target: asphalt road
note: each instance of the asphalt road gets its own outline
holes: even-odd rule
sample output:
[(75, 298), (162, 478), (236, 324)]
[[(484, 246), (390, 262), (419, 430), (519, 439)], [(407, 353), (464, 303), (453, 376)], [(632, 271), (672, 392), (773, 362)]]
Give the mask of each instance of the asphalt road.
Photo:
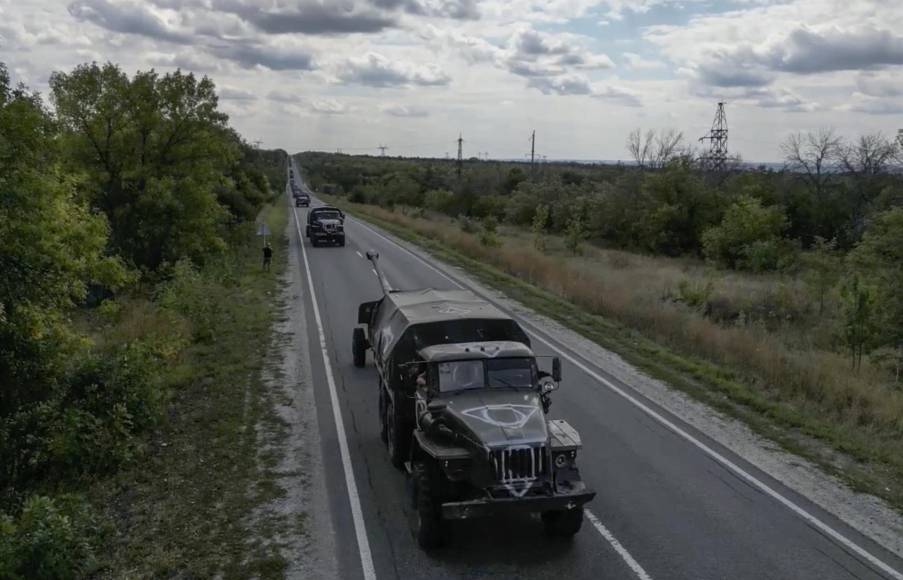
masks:
[[(379, 283), (363, 255), (370, 248), (381, 253), (380, 263), (391, 285), (396, 289), (453, 288), (457, 284), (368, 225), (352, 219), (346, 221), (347, 245), (343, 248), (314, 248), (296, 232), (292, 242), (305, 245), (298, 267), (313, 288), (305, 294), (313, 373), (330, 505), (338, 536), (336, 540), (342, 578), (513, 578), (796, 579), (903, 578), (903, 561), (668, 413), (562, 345), (533, 338), (536, 353), (562, 355), (564, 383), (553, 396), (552, 418), (565, 418), (582, 434), (584, 449), (578, 459), (585, 479), (597, 492), (581, 531), (571, 542), (546, 539), (538, 519), (529, 517), (454, 522), (451, 545), (431, 555), (420, 551), (413, 536), (413, 513), (405, 476), (391, 466), (379, 435), (377, 378), (374, 367), (355, 369), (351, 357), (351, 338), (359, 303), (380, 297)], [(307, 209), (293, 209), (303, 232)]]

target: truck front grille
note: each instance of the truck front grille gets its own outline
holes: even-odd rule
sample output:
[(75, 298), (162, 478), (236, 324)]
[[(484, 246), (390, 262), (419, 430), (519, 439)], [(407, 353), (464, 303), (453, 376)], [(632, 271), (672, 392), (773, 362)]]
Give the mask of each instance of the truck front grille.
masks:
[(532, 481), (546, 473), (548, 467), (545, 450), (543, 446), (532, 447), (528, 446), (520, 446), (494, 450), (491, 455), (494, 472), (499, 482), (504, 484), (517, 482)]

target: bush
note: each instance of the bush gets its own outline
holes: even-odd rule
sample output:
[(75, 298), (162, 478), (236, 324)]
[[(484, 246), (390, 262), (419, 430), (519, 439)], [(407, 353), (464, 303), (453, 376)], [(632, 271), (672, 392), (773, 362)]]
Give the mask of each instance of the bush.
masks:
[(159, 421), (165, 396), (156, 381), (159, 360), (147, 345), (136, 341), (99, 352), (78, 354), (82, 361), (56, 388), (52, 397), (34, 405), (23, 407), (0, 422), (0, 489), (20, 488), (38, 480), (50, 481), (62, 479), (71, 475), (106, 472), (134, 459), (141, 450), (142, 440), (137, 436)]
[(478, 232), (478, 227), (474, 220), (469, 217), (465, 215), (459, 215), (457, 219), (458, 224), (462, 232), (472, 234)]
[(81, 504), (70, 497), (58, 501), (42, 496), (33, 496), (26, 501), (20, 515), (16, 519), (4, 514), (0, 516), (0, 578), (15, 580), (52, 580), (84, 577), (91, 572), (96, 562), (90, 539), (97, 534), (96, 527)]
[(453, 209), (455, 201), (453, 192), (445, 190), (430, 190), (424, 194), (424, 204), (426, 208), (434, 211), (449, 214)]
[(227, 314), (218, 301), (212, 298), (224, 280), (216, 279), (217, 275), (231, 276), (228, 265), (224, 263), (224, 272), (209, 267), (202, 273), (189, 260), (181, 260), (173, 266), (171, 278), (159, 287), (156, 300), (162, 308), (171, 310), (185, 317), (191, 323), (194, 340), (202, 342), (209, 342), (215, 339), (214, 331), (218, 326), (220, 319)]
[(586, 237), (586, 235), (581, 217), (579, 214), (572, 216), (565, 233), (565, 244), (569, 251), (574, 255), (581, 253), (581, 246)]
[(483, 227), (480, 236), (480, 242), (483, 246), (490, 247), (497, 247), (501, 245), (501, 243), (498, 237), (497, 232), (498, 223), (495, 217), (489, 216), (483, 220)]
[(782, 258), (787, 254), (787, 246), (781, 243), (781, 235), (788, 225), (782, 209), (774, 207), (763, 207), (759, 199), (743, 195), (728, 208), (720, 224), (705, 231), (702, 237), (704, 254), (709, 259), (729, 268), (759, 271), (776, 269), (782, 262)]

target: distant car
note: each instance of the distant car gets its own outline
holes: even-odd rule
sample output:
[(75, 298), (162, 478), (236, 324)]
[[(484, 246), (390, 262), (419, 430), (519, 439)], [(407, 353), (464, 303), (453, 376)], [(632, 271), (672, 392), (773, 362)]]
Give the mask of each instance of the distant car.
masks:
[(295, 195), (295, 207), (310, 207), (310, 196), (304, 192), (299, 195)]
[(323, 206), (313, 209), (308, 212), (308, 220), (305, 234), (310, 240), (312, 245), (316, 247), (322, 244), (335, 244), (341, 246), (345, 246), (345, 241), (344, 222), (345, 216), (343, 212), (335, 207), (327, 206)]

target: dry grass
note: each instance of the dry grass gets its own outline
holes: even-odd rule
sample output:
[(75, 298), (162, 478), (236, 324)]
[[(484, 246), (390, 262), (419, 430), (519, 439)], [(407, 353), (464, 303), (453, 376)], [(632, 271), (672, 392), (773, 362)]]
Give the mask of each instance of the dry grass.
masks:
[(535, 250), (526, 231), (501, 231), (501, 248), (481, 246), (478, 235), (462, 232), (452, 220), (437, 216), (433, 219), (410, 216), (371, 206), (361, 206), (356, 209), (384, 223), (393, 224), (443, 244), (447, 248), (552, 293), (590, 313), (603, 316), (636, 331), (673, 352), (709, 361), (740, 378), (748, 393), (738, 399), (774, 402), (790, 410), (790, 426), (832, 443), (834, 447), (851, 451), (858, 460), (877, 459), (903, 474), (903, 392), (893, 387), (891, 378), (880, 369), (864, 363), (861, 372), (852, 372), (847, 358), (824, 347), (831, 344), (832, 322), (819, 316), (805, 284), (800, 279), (736, 274), (712, 270), (702, 263), (645, 256), (587, 246), (582, 256), (567, 256), (560, 239), (549, 239), (545, 253)]

